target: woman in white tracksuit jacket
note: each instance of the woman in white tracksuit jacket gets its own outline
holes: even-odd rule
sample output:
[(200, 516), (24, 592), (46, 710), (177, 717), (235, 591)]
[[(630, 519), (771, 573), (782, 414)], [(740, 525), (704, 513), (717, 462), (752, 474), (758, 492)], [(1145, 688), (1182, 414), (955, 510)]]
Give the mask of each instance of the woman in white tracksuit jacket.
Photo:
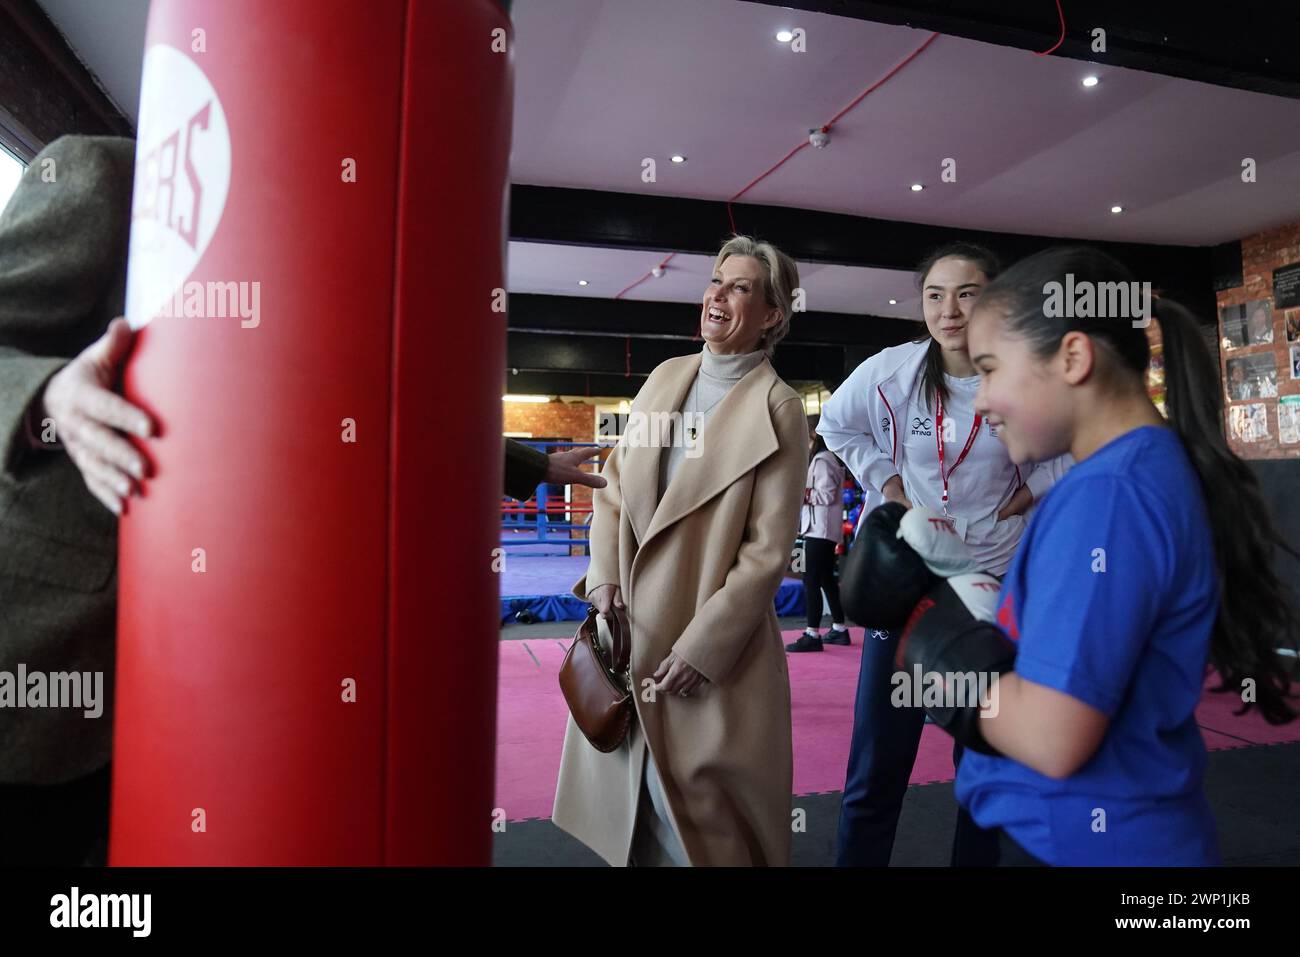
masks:
[[(823, 407), (817, 431), (865, 489), (863, 516), (886, 500), (945, 511), (985, 572), (999, 576), (1006, 572), (1025, 527), (1025, 512), (1043, 496), (1068, 465), (1063, 460), (1037, 464), (1026, 472), (1011, 462), (994, 424), (974, 414), (973, 402), (979, 379), (966, 349), (965, 326), (981, 289), (998, 271), (996, 256), (979, 246), (955, 242), (928, 256), (917, 273), (929, 336), (922, 340), (886, 349), (860, 364)], [(920, 707), (893, 707), (891, 697), (897, 634), (868, 632), (864, 642), (851, 749), (837, 837), (837, 864), (885, 866), (889, 863), (898, 816), (925, 722)], [(960, 809), (952, 863), (995, 864), (996, 847)]]

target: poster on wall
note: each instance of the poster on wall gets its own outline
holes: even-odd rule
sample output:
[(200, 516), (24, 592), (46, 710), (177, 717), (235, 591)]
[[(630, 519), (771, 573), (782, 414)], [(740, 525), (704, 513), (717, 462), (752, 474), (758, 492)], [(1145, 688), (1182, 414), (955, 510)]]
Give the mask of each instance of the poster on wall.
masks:
[(1267, 407), (1262, 403), (1253, 403), (1245, 405), (1230, 406), (1229, 411), (1231, 432), (1240, 442), (1252, 443), (1268, 437)]
[(1300, 396), (1285, 396), (1278, 400), (1278, 419), (1279, 441), (1285, 444), (1300, 444)]
[(1294, 263), (1273, 270), (1273, 296), (1277, 309), (1284, 309), (1300, 307), (1300, 263)]
[(1239, 305), (1222, 307), (1220, 313), (1224, 348), (1233, 349), (1251, 345), (1267, 344), (1273, 342), (1272, 314), (1270, 300), (1256, 300)]
[(1295, 342), (1300, 341), (1300, 311), (1287, 313), (1285, 322), (1286, 338), (1288, 342)]
[(1277, 375), (1276, 360), (1272, 351), (1227, 359), (1227, 396), (1230, 401), (1239, 401), (1256, 398), (1271, 398), (1277, 396)]
[(1290, 357), (1291, 377), (1293, 379), (1300, 378), (1300, 345), (1290, 347), (1289, 355)]

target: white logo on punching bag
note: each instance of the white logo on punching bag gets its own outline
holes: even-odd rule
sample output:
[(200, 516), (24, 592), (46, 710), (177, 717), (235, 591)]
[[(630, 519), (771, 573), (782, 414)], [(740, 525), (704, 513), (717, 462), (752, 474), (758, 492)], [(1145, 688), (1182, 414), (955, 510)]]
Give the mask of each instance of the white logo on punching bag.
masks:
[(146, 52), (143, 68), (125, 313), (132, 329), (147, 325), (192, 273), (218, 228), (229, 190), (231, 170), (231, 145), (225, 114), (216, 92), (201, 68), (181, 50), (157, 43)]

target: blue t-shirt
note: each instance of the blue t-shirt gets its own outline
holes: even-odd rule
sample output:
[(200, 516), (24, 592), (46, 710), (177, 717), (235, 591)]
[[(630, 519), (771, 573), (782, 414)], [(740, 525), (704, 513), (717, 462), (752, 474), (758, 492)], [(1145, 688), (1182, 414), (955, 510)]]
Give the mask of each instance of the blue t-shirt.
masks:
[(1015, 670), (1023, 679), (1064, 692), (1105, 713), (1111, 721), (1099, 749), (1085, 765), (1065, 780), (1053, 780), (1011, 759), (965, 752), (956, 781), (956, 797), (982, 828), (1002, 827), (1031, 854), (1052, 865), (1206, 865), (1220, 863), (1215, 824), (1202, 787), (1207, 752), (1193, 713), (1201, 696), (1211, 634), (1218, 610), (1217, 581), (1211, 529), (1198, 477), (1177, 434), (1167, 427), (1143, 426), (1116, 438), (1077, 465), (1046, 495), (1029, 525), (1002, 585), (997, 622), (1018, 646)]

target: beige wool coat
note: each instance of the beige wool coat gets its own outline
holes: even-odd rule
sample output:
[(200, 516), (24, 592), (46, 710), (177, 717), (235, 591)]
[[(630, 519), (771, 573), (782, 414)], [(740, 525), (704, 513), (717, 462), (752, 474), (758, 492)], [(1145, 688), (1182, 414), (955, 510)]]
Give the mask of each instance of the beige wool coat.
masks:
[[(553, 823), (582, 841), (613, 866), (628, 864), (641, 786), (645, 741), (656, 763), (675, 825), (691, 865), (788, 865), (791, 846), (792, 748), (788, 670), (774, 602), (796, 535), (808, 458), (809, 435), (802, 401), (765, 360), (739, 380), (717, 406), (656, 507), (661, 448), (624, 438), (605, 463), (606, 488), (595, 491), (588, 573), (572, 589), (581, 599), (602, 584), (619, 584), (631, 624), (631, 664), (637, 720), (622, 747), (608, 755), (593, 749), (569, 717), (553, 813)], [(633, 402), (632, 413), (677, 411), (702, 362), (699, 353), (666, 361), (654, 370)], [(671, 650), (708, 678), (690, 697), (654, 694), (651, 676)]]

